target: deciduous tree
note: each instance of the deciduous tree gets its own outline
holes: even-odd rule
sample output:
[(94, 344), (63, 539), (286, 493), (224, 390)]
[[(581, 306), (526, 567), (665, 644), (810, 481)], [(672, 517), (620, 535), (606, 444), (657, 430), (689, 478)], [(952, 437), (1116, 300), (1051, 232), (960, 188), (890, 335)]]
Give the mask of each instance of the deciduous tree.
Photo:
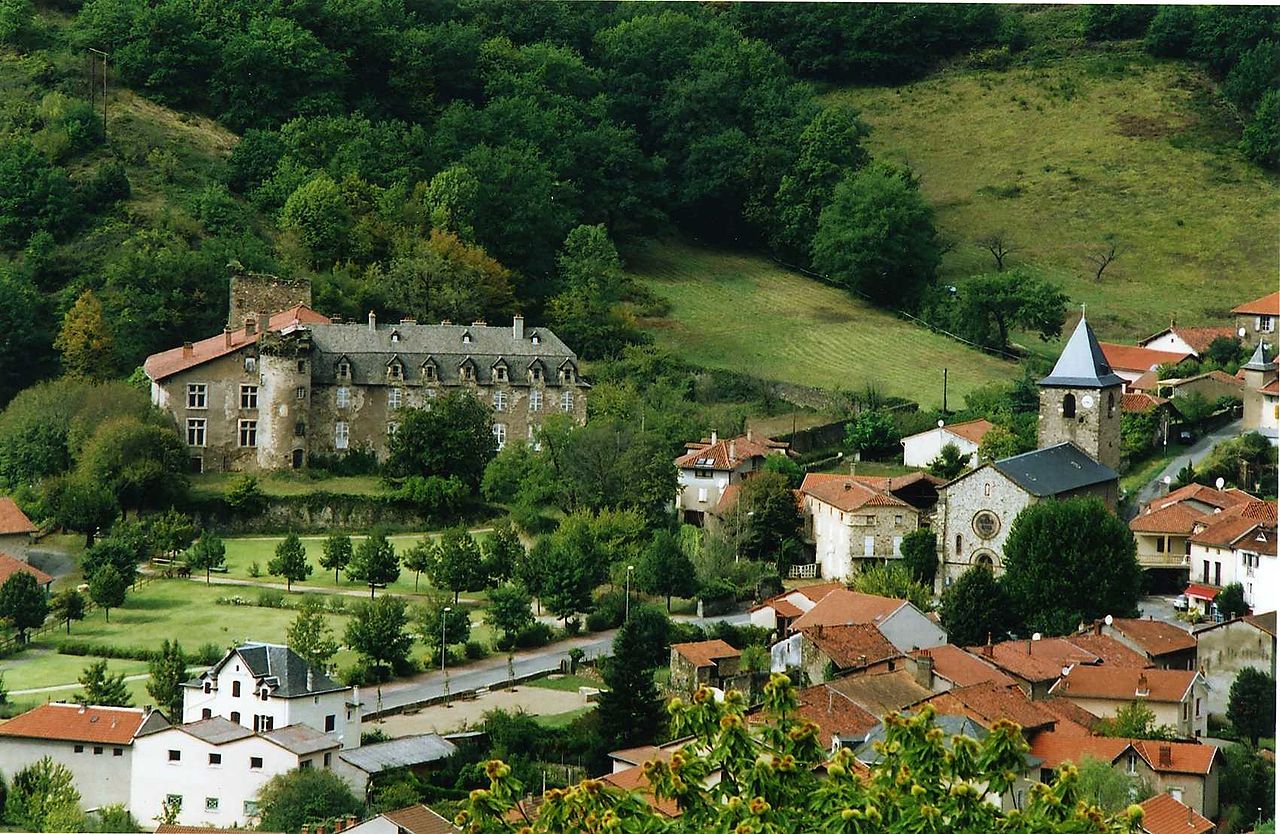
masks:
[(339, 582), (339, 572), (346, 568), (353, 556), (353, 546), (349, 536), (335, 533), (326, 538), (320, 560), (321, 568), (334, 571), (335, 585)]
[(483, 571), (487, 585), (497, 585), (511, 579), (514, 573), (515, 567), (525, 555), (525, 549), (515, 528), (509, 519), (503, 519), (495, 524), (492, 533), (482, 542), (483, 560)]
[(49, 611), (48, 599), (45, 590), (39, 584), (34, 574), (26, 571), (19, 571), (12, 574), (0, 587), (0, 618), (6, 621), (16, 631), (19, 642), (26, 642), (28, 631), (42, 626)]
[(949, 642), (962, 646), (977, 645), (991, 640), (999, 642), (1007, 638), (1010, 632), (1020, 624), (1003, 586), (995, 579), (992, 569), (983, 565), (975, 565), (967, 570), (943, 592), (940, 610), (941, 621), (948, 634)]
[(397, 580), (400, 574), (400, 564), (399, 557), (393, 546), (381, 531), (374, 531), (360, 543), (345, 570), (349, 579), (369, 586), (372, 600), (376, 587), (389, 585)]
[(511, 645), (521, 631), (533, 624), (532, 599), (528, 591), (519, 583), (510, 583), (493, 588), (488, 595), (490, 604), (485, 613), (485, 620), (488, 625), (502, 634), (501, 642)]
[(297, 615), (286, 632), (287, 645), (310, 664), (321, 669), (328, 669), (329, 664), (339, 647), (330, 628), (321, 598), (313, 596), (307, 596), (299, 607)]
[(665, 597), (667, 610), (670, 611), (672, 596), (692, 597), (697, 592), (697, 583), (693, 564), (670, 531), (658, 529), (653, 535), (636, 565), (635, 578), (639, 588), (645, 592)]
[(478, 488), (486, 465), (496, 454), (496, 441), (492, 433), (492, 413), (489, 407), (472, 394), (460, 390), (437, 399), (431, 410), (406, 409), (401, 416), (399, 428), (389, 441), (386, 471), (391, 477), (428, 476), (455, 477), (463, 481), (473, 491)]
[(929, 528), (919, 528), (910, 532), (904, 537), (900, 548), (903, 566), (916, 581), (928, 588), (933, 587), (938, 564), (937, 541), (937, 534)]
[(1214, 598), (1214, 602), (1223, 616), (1229, 619), (1242, 616), (1249, 613), (1249, 607), (1245, 600), (1243, 584), (1237, 582), (1228, 584), (1222, 588)]
[(94, 603), (104, 610), (105, 619), (109, 622), (109, 612), (111, 608), (122, 606), (125, 600), (129, 584), (114, 565), (107, 564), (97, 570), (91, 575), (89, 585), (89, 594)]
[(177, 641), (171, 642), (165, 639), (156, 655), (148, 663), (149, 676), (146, 687), (148, 693), (160, 709), (175, 723), (182, 720), (184, 684), (189, 678), (187, 672), (188, 658)]
[(477, 591), (483, 588), (486, 580), (479, 545), (464, 527), (452, 527), (444, 532), (435, 546), (435, 558), (430, 568), (431, 583), (438, 588), (452, 591), (456, 605), (461, 591)]
[(1276, 688), (1276, 679), (1269, 674), (1251, 667), (1244, 667), (1236, 676), (1230, 688), (1227, 717), (1239, 735), (1256, 744), (1263, 737), (1272, 737), (1276, 731), (1276, 713), (1274, 695)]
[(84, 829), (84, 818), (79, 807), (81, 797), (75, 786), (74, 776), (66, 766), (56, 762), (48, 755), (13, 773), (4, 806), (6, 822), (22, 830), (36, 832), (77, 831)]
[(296, 533), (291, 532), (276, 546), (274, 558), (268, 562), (268, 572), (272, 575), (285, 577), (287, 585), (287, 590), (291, 591), (292, 581), (303, 581), (310, 575), (313, 569), (307, 558), (305, 549), (300, 539)]
[(353, 795), (347, 783), (332, 770), (316, 768), (290, 770), (272, 777), (259, 791), (260, 824), (281, 832), (298, 832), (308, 822), (338, 818), (363, 812), (363, 802)]
[(186, 552), (185, 561), (192, 571), (203, 571), (206, 575), (206, 584), (211, 584), (211, 573), (213, 569), (225, 567), (225, 544), (221, 538), (205, 530)]
[(404, 554), (402, 562), (404, 568), (414, 572), (414, 592), (419, 591), (419, 580), (421, 573), (431, 571), (438, 561), (438, 549), (436, 543), (425, 537), (408, 549)]
[(56, 619), (65, 623), (66, 633), (70, 635), (70, 623), (74, 620), (83, 620), (85, 616), (86, 604), (85, 598), (77, 589), (69, 588), (61, 591), (52, 598), (50, 608), (53, 615)]
[(69, 374), (92, 380), (105, 380), (114, 374), (114, 341), (105, 320), (101, 302), (92, 290), (85, 290), (63, 317), (61, 330), (53, 345), (61, 352), (63, 365)]
[(1067, 296), (1059, 287), (1026, 268), (1016, 267), (1010, 270), (969, 278), (960, 286), (957, 319), (965, 335), (976, 342), (990, 348), (1005, 350), (1009, 347), (1009, 331), (1015, 327), (1035, 333), (1044, 341), (1060, 336), (1065, 317)]
[(966, 470), (969, 464), (969, 455), (963, 453), (955, 443), (948, 442), (940, 450), (938, 455), (928, 463), (928, 470), (930, 474), (949, 481), (957, 477)]
[(345, 642), (379, 671), (385, 668), (393, 668), (406, 662), (414, 640), (407, 629), (408, 621), (405, 601), (397, 596), (386, 595), (381, 598), (360, 603), (355, 609), (345, 631)]

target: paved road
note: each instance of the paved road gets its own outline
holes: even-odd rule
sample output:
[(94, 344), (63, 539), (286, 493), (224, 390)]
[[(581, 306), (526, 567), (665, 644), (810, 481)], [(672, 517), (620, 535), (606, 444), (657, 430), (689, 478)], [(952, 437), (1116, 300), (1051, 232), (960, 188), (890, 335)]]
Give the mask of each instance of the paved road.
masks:
[(1142, 506), (1165, 491), (1164, 478), (1176, 479), (1178, 473), (1189, 461), (1194, 464), (1205, 458), (1217, 443), (1240, 435), (1243, 427), (1242, 420), (1236, 420), (1204, 436), (1190, 447), (1176, 446), (1170, 449), (1169, 464), (1149, 482), (1139, 490), (1131, 506), (1131, 512), (1136, 515)]
[[(448, 674), (448, 693), (454, 695), (466, 691), (505, 684), (513, 676), (517, 678), (558, 670), (573, 648), (581, 649), (589, 660), (609, 656), (616, 629), (556, 643), (546, 648), (515, 654), (509, 671), (506, 656), (496, 655)], [(361, 694), (366, 716), (384, 710), (401, 707), (445, 697), (445, 676), (436, 670), (405, 681), (394, 682), (377, 687), (365, 687)], [(709, 624), (722, 621), (737, 625), (749, 623), (749, 615), (742, 613), (688, 621)]]

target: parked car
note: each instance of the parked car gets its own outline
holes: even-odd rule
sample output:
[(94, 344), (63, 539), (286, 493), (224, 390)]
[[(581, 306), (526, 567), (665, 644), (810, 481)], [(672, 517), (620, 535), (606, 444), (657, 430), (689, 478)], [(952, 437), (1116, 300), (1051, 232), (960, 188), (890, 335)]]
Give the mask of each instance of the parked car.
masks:
[(1177, 438), (1179, 443), (1186, 445), (1194, 443), (1197, 438), (1194, 430), (1188, 428), (1184, 428), (1179, 430)]
[(1174, 610), (1185, 611), (1189, 609), (1189, 599), (1187, 595), (1181, 594), (1174, 598), (1173, 603)]

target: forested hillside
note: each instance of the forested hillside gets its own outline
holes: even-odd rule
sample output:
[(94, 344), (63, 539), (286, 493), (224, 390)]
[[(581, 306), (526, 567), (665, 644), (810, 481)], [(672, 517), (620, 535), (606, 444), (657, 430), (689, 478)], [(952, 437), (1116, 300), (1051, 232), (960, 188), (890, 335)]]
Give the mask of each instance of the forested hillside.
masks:
[[(127, 377), (149, 352), (215, 331), (225, 318), (227, 264), (312, 277), (317, 307), (332, 314), (500, 319), (519, 309), (550, 323), (587, 358), (614, 355), (625, 344), (647, 340), (632, 316), (662, 314), (664, 301), (616, 269), (617, 254), (671, 233), (813, 267), (877, 306), (930, 311), (955, 327), (959, 309), (939, 293), (939, 265), (954, 264), (955, 241), (935, 226), (933, 173), (890, 128), (875, 131), (848, 100), (817, 94), (825, 84), (898, 85), (975, 55), (1016, 65), (1039, 38), (1033, 17), (1017, 7), (582, 4), (404, 0), (274, 2), (144, 0), (4, 0), (0, 13), (0, 404), (29, 383), (65, 370), (90, 378)], [(1270, 124), (1278, 15), (1272, 10), (1168, 10), (1134, 17), (1104, 9), (1086, 20), (1095, 38), (1133, 37), (1160, 26), (1155, 53), (1185, 56), (1221, 81), (1244, 127), (1242, 149), (1261, 165), (1276, 163)], [(1021, 319), (1051, 337), (1059, 326), (1057, 288), (1031, 275)], [(966, 335), (995, 349), (988, 314), (979, 311)], [(93, 49), (109, 53), (106, 102), (99, 93), (101, 70)], [(857, 99), (882, 122), (883, 104)]]

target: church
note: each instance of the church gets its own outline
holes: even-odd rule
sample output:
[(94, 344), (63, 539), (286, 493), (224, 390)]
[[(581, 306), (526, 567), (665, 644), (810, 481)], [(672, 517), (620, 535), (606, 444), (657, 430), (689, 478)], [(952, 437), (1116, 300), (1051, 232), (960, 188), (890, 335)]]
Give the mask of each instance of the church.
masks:
[(1010, 526), (1021, 510), (1042, 500), (1089, 495), (1098, 497), (1114, 509), (1118, 499), (1122, 379), (1109, 367), (1093, 331), (1082, 316), (1051, 373), (1039, 381), (1038, 448), (1034, 451), (983, 464), (942, 487), (936, 517), (940, 523), (938, 591), (942, 591), (973, 565), (989, 565), (998, 576), (1003, 572), (1003, 552)]

